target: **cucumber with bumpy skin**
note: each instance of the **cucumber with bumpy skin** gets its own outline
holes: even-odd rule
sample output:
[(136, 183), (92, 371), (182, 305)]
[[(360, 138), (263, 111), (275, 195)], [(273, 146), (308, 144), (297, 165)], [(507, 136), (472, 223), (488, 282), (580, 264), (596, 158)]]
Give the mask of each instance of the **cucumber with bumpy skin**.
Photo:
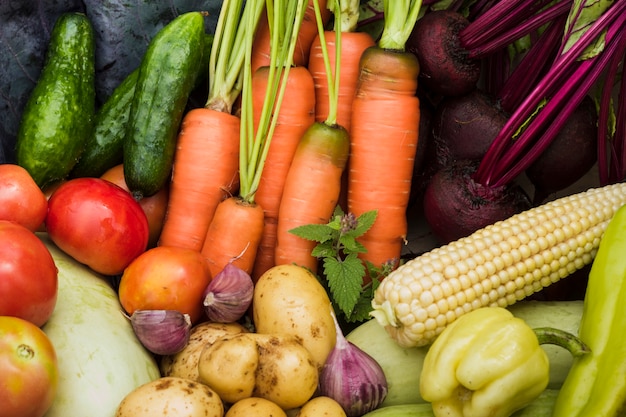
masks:
[[(385, 373), (388, 385), (388, 393), (381, 406), (424, 403), (419, 391), (419, 381), (424, 359), (428, 346), (405, 348), (401, 347), (387, 334), (385, 329), (373, 319), (358, 326), (347, 335), (346, 339), (356, 345), (378, 361)], [(528, 300), (519, 302), (507, 307), (515, 316), (523, 319), (531, 328), (544, 327), (554, 327), (574, 334), (578, 334), (578, 328), (582, 314), (583, 301), (532, 301)], [(552, 345), (541, 345), (548, 355), (550, 363), (550, 380), (548, 388), (553, 389), (560, 388), (571, 366), (573, 360), (571, 355), (566, 349)]]
[(203, 44), (205, 36), (203, 15), (198, 12), (188, 12), (177, 17), (157, 33), (150, 43), (139, 68), (139, 74), (131, 107), (123, 149), (124, 172), (126, 181), (130, 190), (137, 199), (153, 195), (165, 186), (170, 176), (175, 150), (178, 131), (189, 95), (194, 87), (204, 48)]
[(96, 113), (94, 126), (92, 131), (86, 139), (84, 151), (70, 173), (70, 177), (99, 177), (109, 169), (123, 162), (123, 144), (126, 133), (126, 128), (129, 116), (129, 108), (132, 102), (138, 75), (138, 68), (127, 76), (117, 87)]
[(83, 150), (86, 139), (92, 129), (95, 109), (95, 43), (92, 25), (83, 13), (67, 13), (60, 16), (55, 23), (52, 31), (44, 65), (41, 73), (24, 109), (16, 141), (16, 162), (27, 170), (39, 186), (43, 187), (57, 180), (64, 179), (75, 165)]

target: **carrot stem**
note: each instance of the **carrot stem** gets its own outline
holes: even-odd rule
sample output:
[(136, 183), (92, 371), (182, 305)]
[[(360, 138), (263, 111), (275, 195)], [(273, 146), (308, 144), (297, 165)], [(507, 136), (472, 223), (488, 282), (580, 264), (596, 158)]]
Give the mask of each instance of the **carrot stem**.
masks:
[(384, 25), (381, 37), (378, 43), (379, 47), (386, 49), (404, 51), (406, 43), (412, 31), (419, 14), (423, 0), (384, 0)]

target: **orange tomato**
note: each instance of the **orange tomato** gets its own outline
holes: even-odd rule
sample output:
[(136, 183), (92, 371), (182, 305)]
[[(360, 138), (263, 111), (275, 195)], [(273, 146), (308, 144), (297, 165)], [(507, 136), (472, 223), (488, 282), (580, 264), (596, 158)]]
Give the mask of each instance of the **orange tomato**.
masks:
[(176, 247), (158, 246), (148, 250), (135, 259), (124, 271), (120, 280), (119, 291), (120, 301), (126, 312), (130, 315), (137, 310), (175, 310), (189, 315), (193, 323), (197, 323), (203, 318), (204, 310), (202, 302), (203, 294), (211, 279), (207, 263), (202, 255), (197, 251)]
[[(148, 221), (150, 231), (148, 247), (151, 248), (156, 246), (162, 229), (167, 207), (169, 196), (169, 189), (167, 186), (153, 195), (142, 199), (138, 201), (145, 213)], [(123, 164), (120, 164), (106, 171), (101, 177), (111, 182), (130, 192), (124, 177)]]
[(47, 212), (47, 198), (26, 169), (18, 165), (12, 164), (0, 164), (0, 219), (13, 221), (22, 225), (33, 232), (38, 230), (43, 223)]
[(50, 340), (42, 330), (31, 322), (16, 317), (2, 316), (0, 320), (0, 405), (0, 415), (4, 417), (42, 417), (52, 405), (58, 389), (59, 372), (56, 352)]

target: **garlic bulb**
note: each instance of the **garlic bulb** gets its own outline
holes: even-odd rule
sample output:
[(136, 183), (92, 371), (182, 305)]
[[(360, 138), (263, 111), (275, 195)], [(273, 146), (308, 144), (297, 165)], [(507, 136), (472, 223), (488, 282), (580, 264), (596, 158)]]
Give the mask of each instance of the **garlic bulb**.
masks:
[(252, 279), (249, 274), (231, 263), (228, 263), (211, 281), (204, 292), (203, 299), (203, 304), (206, 315), (210, 321), (221, 323), (231, 323), (241, 319), (248, 309), (252, 301), (254, 286)]
[(345, 411), (348, 417), (356, 417), (361, 416), (379, 407), (387, 395), (388, 389), (386, 377), (382, 368), (375, 359), (345, 338), (333, 314), (337, 331), (337, 341), (320, 373), (319, 390), (321, 395), (330, 397), (339, 403)]
[(191, 323), (190, 316), (174, 310), (136, 310), (130, 317), (132, 328), (140, 341), (144, 347), (153, 353), (160, 355), (168, 355), (176, 353), (180, 351), (187, 345), (190, 335)]

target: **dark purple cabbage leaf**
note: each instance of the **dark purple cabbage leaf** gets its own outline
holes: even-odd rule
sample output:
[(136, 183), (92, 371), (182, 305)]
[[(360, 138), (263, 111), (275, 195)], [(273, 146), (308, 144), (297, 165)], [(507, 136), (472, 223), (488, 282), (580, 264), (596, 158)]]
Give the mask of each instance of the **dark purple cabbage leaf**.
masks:
[(206, 32), (210, 34), (214, 32), (222, 1), (218, 0), (46, 0), (1, 0), (0, 8), (0, 163), (14, 162), (14, 147), (22, 111), (30, 94), (36, 83), (42, 67), (51, 30), (58, 16), (65, 12), (77, 11), (85, 13), (93, 24), (96, 40), (96, 83), (97, 105), (103, 103), (118, 84), (138, 66), (150, 40), (160, 29), (179, 14), (190, 11), (207, 11)]

